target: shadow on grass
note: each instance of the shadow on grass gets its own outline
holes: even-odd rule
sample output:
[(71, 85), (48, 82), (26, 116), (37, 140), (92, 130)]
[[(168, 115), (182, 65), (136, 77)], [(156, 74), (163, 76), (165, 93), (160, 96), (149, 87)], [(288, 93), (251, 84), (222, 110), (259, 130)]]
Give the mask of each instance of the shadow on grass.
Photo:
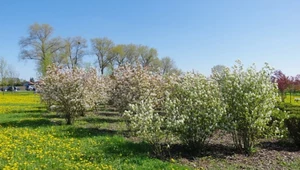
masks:
[(47, 111), (45, 110), (13, 110), (9, 113), (15, 114), (13, 113), (43, 113)]
[(139, 143), (134, 143), (126, 140), (121, 142), (119, 141), (114, 141), (114, 139), (111, 139), (113, 144), (109, 145), (108, 145), (104, 148), (104, 152), (108, 155), (112, 156), (113, 157), (118, 157), (121, 155), (125, 157), (136, 157), (143, 156), (147, 157), (151, 156), (149, 154), (151, 151), (152, 146), (148, 144), (143, 142)]
[(51, 126), (55, 125), (49, 120), (45, 119), (40, 118), (42, 119), (25, 119), (17, 121), (12, 121), (1, 123), (0, 122), (0, 126), (5, 127), (18, 127), (23, 128), (21, 127), (35, 128), (43, 126)]
[(19, 118), (17, 119), (28, 118), (42, 118), (42, 115), (39, 113), (30, 112), (26, 113), (22, 112), (24, 113), (11, 113), (7, 114), (7, 117), (14, 119)]
[(144, 160), (148, 160), (150, 156), (148, 152), (151, 152), (150, 147), (148, 144), (144, 143), (135, 143), (127, 141), (123, 138), (118, 136), (114, 136), (116, 137), (105, 138), (100, 144), (89, 147), (85, 154), (80, 158), (91, 161), (103, 160), (103, 159), (107, 161), (119, 164), (121, 166), (126, 164), (128, 167), (128, 164), (138, 165), (142, 165)]
[(300, 148), (290, 141), (284, 140), (279, 140), (277, 141), (271, 141), (261, 142), (258, 146), (261, 148), (269, 150), (284, 151), (292, 152), (296, 152), (300, 151)]
[(63, 120), (65, 119), (61, 116), (56, 114), (52, 114), (44, 113), (46, 114), (42, 114), (42, 117), (49, 119), (58, 118), (63, 119)]
[(97, 111), (96, 114), (100, 116), (116, 117), (120, 117), (120, 114), (118, 112), (112, 111)]
[(121, 119), (115, 119), (107, 117), (103, 118), (104, 117), (87, 117), (83, 118), (80, 120), (85, 121), (89, 123), (116, 123), (124, 121)]
[(77, 138), (83, 138), (97, 136), (113, 136), (119, 134), (118, 131), (114, 130), (107, 129), (93, 128), (95, 127), (90, 128), (76, 127), (70, 127), (64, 131), (67, 131), (70, 137)]
[(31, 106), (32, 110), (13, 110), (9, 112), (13, 114), (16, 113), (43, 113), (47, 112), (46, 108), (42, 106), (34, 106), (36, 107), (32, 107)]

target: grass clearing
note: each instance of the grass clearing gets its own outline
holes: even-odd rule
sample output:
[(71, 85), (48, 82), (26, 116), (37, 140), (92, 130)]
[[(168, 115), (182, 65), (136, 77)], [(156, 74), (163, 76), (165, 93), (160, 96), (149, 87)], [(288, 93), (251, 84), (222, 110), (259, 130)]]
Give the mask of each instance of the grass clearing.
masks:
[(125, 125), (119, 117), (114, 114), (106, 114), (100, 115), (89, 114), (85, 117), (80, 118), (71, 126), (65, 125), (65, 120), (61, 118), (54, 113), (47, 113), (44, 107), (39, 102), (39, 95), (27, 92), (21, 93), (6, 93), (0, 96), (1, 105), (0, 124), (0, 169), (189, 169), (189, 167), (166, 161), (164, 161), (151, 157), (149, 146), (144, 143), (135, 143), (128, 140), (121, 135), (125, 129)]

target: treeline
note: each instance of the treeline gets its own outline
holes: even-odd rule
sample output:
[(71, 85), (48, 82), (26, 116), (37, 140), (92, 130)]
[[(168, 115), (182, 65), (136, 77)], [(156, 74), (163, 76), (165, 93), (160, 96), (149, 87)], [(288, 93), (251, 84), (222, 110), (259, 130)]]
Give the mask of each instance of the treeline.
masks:
[(0, 85), (4, 90), (4, 87), (9, 85), (10, 86), (18, 86), (22, 85), (22, 80), (19, 79), (19, 73), (11, 66), (13, 65), (8, 64), (6, 60), (2, 57), (0, 59)]
[(111, 40), (107, 38), (92, 38), (89, 44), (87, 39), (80, 36), (64, 38), (58, 37), (53, 37), (53, 27), (47, 24), (41, 24), (35, 23), (29, 27), (27, 37), (22, 37), (19, 43), (20, 49), (20, 53), (19, 57), (22, 59), (29, 59), (37, 61), (38, 71), (41, 75), (44, 75), (49, 64), (54, 63), (59, 66), (69, 68), (80, 67), (84, 67), (83, 58), (88, 55), (94, 56), (98, 69), (102, 74), (106, 73), (108, 74), (113, 73), (114, 69), (127, 63), (131, 65), (139, 65), (143, 67), (147, 67), (148, 69), (162, 74), (177, 73), (182, 72), (176, 66), (174, 61), (169, 57), (158, 58), (158, 53), (156, 49), (145, 45), (129, 44), (116, 44)]
[(284, 74), (281, 70), (276, 70), (273, 75), (272, 77), (272, 81), (277, 83), (279, 92), (280, 92), (282, 99), (283, 102), (286, 96), (285, 94), (288, 93), (292, 94), (293, 93), (299, 93), (300, 91), (300, 75), (292, 76), (288, 76)]

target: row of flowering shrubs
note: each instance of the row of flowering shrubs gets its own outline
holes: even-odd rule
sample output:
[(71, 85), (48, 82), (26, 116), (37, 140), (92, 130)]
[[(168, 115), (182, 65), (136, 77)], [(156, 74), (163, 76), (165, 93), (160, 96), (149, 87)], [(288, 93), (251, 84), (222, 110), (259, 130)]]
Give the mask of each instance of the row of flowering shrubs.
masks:
[[(86, 110), (94, 107), (97, 102), (106, 103), (110, 101), (122, 115), (127, 122), (128, 126), (132, 133), (147, 142), (153, 144), (157, 153), (162, 151), (162, 144), (166, 146), (179, 141), (193, 149), (201, 149), (207, 142), (210, 136), (218, 129), (222, 129), (232, 134), (233, 140), (236, 146), (248, 153), (252, 151), (256, 140), (270, 130), (269, 126), (276, 103), (278, 99), (277, 86), (270, 81), (272, 70), (267, 64), (261, 70), (257, 70), (254, 65), (244, 70), (242, 63), (238, 62), (231, 69), (227, 68), (221, 72), (216, 72), (209, 78), (197, 73), (189, 73), (180, 76), (164, 75), (160, 75), (139, 67), (124, 66), (117, 69), (111, 77), (98, 77), (95, 70), (87, 70), (75, 69), (71, 70), (59, 68), (54, 66), (49, 69), (40, 86), (42, 100), (59, 111), (64, 114), (68, 124), (71, 124), (76, 116), (82, 115)], [(280, 120), (275, 125), (281, 124)]]
[[(274, 125), (279, 126), (283, 124), (282, 120), (273, 121), (271, 116), (279, 111), (274, 109), (278, 99), (277, 86), (270, 81), (272, 70), (267, 64), (261, 70), (257, 70), (254, 65), (244, 70), (242, 63), (238, 62), (232, 69), (227, 68), (220, 73), (215, 72), (210, 79), (200, 74), (193, 73), (189, 73), (181, 77), (173, 77), (171, 76), (162, 78), (160, 82), (149, 88), (155, 88), (154, 94), (148, 96), (153, 96), (134, 104), (130, 104), (130, 109), (125, 111), (125, 115), (129, 122), (130, 127), (136, 135), (149, 142), (155, 145), (159, 152), (161, 140), (168, 144), (179, 140), (188, 146), (192, 149), (199, 149), (203, 147), (216, 129), (222, 129), (232, 134), (233, 141), (237, 148), (243, 150), (247, 153), (251, 153), (257, 139), (272, 129), (272, 133), (279, 133), (280, 129), (268, 126), (272, 121)], [(156, 93), (160, 94), (164, 93), (163, 98), (158, 100)], [(157, 109), (157, 101), (161, 102)]]

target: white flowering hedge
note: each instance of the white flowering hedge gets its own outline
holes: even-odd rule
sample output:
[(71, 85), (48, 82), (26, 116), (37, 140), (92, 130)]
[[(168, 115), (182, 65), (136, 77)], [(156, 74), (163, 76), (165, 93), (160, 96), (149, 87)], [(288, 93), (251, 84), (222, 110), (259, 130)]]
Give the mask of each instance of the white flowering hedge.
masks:
[(186, 144), (193, 149), (197, 148), (201, 148), (216, 129), (222, 117), (224, 111), (221, 100), (221, 95), (220, 91), (216, 82), (208, 79), (203, 75), (199, 74), (188, 73), (179, 82), (175, 84), (175, 89), (171, 95), (166, 99), (165, 107), (168, 119), (173, 132)]
[(89, 70), (75, 69), (65, 69), (52, 66), (47, 72), (38, 89), (41, 93), (42, 100), (49, 105), (55, 105), (57, 110), (65, 116), (68, 124), (71, 124), (78, 115), (82, 115), (86, 110), (95, 107), (96, 103), (106, 104), (110, 100), (127, 121), (129, 129), (138, 137), (154, 145), (157, 153), (162, 151), (162, 143), (168, 145), (175, 141), (181, 141), (192, 149), (201, 148), (216, 129), (220, 128), (224, 129), (232, 134), (235, 145), (249, 153), (254, 146), (257, 138), (261, 136), (266, 132), (272, 116), (272, 112), (278, 99), (277, 86), (271, 82), (270, 77), (273, 70), (267, 65), (260, 70), (257, 70), (254, 65), (244, 70), (242, 63), (238, 62), (232, 69), (224, 68), (222, 74), (214, 72), (210, 79), (200, 74), (188, 73), (180, 77), (168, 76), (164, 76), (148, 71), (148, 70), (138, 66), (133, 67), (128, 65), (117, 68), (111, 77), (98, 77), (94, 69)]
[[(148, 142), (154, 144), (158, 149), (161, 143), (169, 144), (178, 139), (192, 148), (199, 148), (203, 145), (216, 129), (224, 111), (222, 105), (220, 92), (217, 83), (208, 79), (204, 76), (200, 74), (194, 74), (190, 73), (181, 78), (171, 77), (164, 77), (163, 82), (157, 89), (163, 89), (164, 93), (163, 99), (159, 100), (161, 108), (160, 110), (155, 109), (156, 98), (149, 98), (138, 103), (134, 104), (130, 104), (130, 109), (126, 111), (124, 114), (129, 121), (129, 127), (137, 136)], [(159, 90), (158, 93), (162, 93)]]
[(108, 97), (106, 93), (106, 86), (104, 83), (105, 80), (98, 78), (96, 70), (92, 69), (88, 70), (85, 70), (77, 68), (70, 69), (62, 68), (56, 66), (52, 66), (48, 68), (46, 75), (43, 78), (38, 88), (41, 95), (41, 100), (48, 104), (53, 108), (59, 113), (63, 114), (63, 115), (67, 121), (67, 124), (72, 124), (75, 118), (80, 115), (84, 115), (85, 111), (94, 107), (96, 103), (100, 100), (106, 101)]
[[(260, 70), (256, 69), (255, 64), (245, 70), (242, 64), (238, 60), (237, 64), (230, 69), (225, 69), (223, 77), (220, 85), (225, 106), (226, 112), (223, 119), (223, 128), (232, 134), (235, 145), (248, 153), (251, 153), (257, 138), (263, 134), (268, 127), (267, 126), (271, 119), (272, 112), (278, 99), (277, 86), (270, 80), (272, 69), (267, 64)], [(219, 75), (213, 75), (217, 77)]]

